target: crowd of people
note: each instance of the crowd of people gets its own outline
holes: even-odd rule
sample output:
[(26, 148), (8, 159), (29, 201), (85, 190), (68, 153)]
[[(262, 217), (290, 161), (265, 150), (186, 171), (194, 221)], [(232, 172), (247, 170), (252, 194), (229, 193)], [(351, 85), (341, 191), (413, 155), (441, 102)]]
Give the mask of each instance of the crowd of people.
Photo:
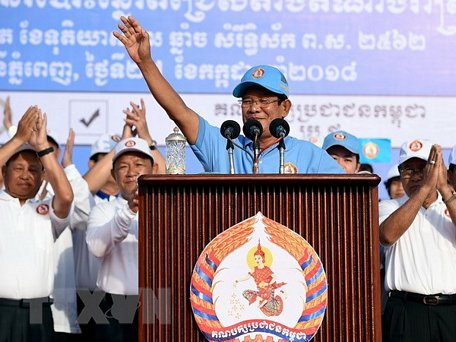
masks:
[[(0, 211), (3, 215), (0, 230), (0, 341), (137, 341), (138, 271), (138, 203), (137, 180), (140, 175), (165, 173), (165, 160), (156, 147), (148, 128), (144, 102), (133, 103), (124, 111), (125, 119), (122, 135), (106, 134), (93, 143), (87, 174), (81, 175), (71, 160), (76, 132), (70, 130), (63, 154), (57, 141), (47, 129), (47, 117), (37, 105), (29, 107), (15, 126), (11, 121), (10, 100), (5, 101), (4, 125), (11, 137), (0, 149), (0, 158), (4, 187), (0, 194)], [(447, 170), (440, 146), (418, 137), (403, 144), (397, 165), (392, 167), (384, 182), (391, 199), (381, 201), (379, 209), (379, 233), (383, 260), (384, 296), (383, 331), (384, 341), (453, 341), (456, 337), (456, 145), (451, 153)], [(237, 173), (252, 173), (253, 160), (248, 157), (258, 149), (258, 173), (277, 173), (280, 156), (277, 148), (283, 139), (286, 144), (285, 173), (357, 174), (367, 172), (360, 163), (360, 144), (356, 136), (341, 130), (327, 134), (321, 149), (310, 142), (289, 136), (276, 138), (269, 130), (270, 124), (276, 118), (286, 118), (292, 105), (286, 78), (277, 68), (267, 65), (258, 65), (248, 70), (233, 91), (233, 96), (239, 98), (244, 122), (253, 119), (260, 122), (263, 132), (256, 141), (243, 135), (235, 138), (234, 166)], [(125, 47), (130, 57), (138, 66), (154, 98), (181, 130), (206, 172), (229, 173), (230, 161), (226, 151), (226, 140), (215, 127), (188, 106), (161, 74), (152, 57), (148, 33), (133, 17), (121, 17), (119, 31), (113, 34)]]

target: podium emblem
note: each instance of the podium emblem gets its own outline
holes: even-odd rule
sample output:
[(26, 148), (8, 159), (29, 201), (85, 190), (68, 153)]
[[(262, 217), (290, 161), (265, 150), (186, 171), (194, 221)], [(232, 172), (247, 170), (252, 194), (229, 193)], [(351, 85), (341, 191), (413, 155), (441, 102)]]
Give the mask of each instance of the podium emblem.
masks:
[(320, 259), (310, 244), (303, 238), (288, 228), (258, 213), (257, 215), (237, 224), (215, 237), (205, 248), (198, 259), (192, 275), (190, 287), (190, 299), (195, 319), (204, 337), (209, 341), (233, 341), (237, 342), (252, 341), (281, 341), (310, 341), (318, 330), (323, 320), (327, 304), (327, 285), (326, 276)]

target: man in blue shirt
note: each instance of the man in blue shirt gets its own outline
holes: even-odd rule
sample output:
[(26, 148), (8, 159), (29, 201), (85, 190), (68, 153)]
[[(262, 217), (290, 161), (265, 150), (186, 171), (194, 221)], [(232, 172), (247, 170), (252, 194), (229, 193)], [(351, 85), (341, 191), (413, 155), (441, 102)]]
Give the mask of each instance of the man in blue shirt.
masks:
[[(122, 33), (114, 32), (114, 36), (125, 46), (129, 55), (138, 66), (141, 71), (152, 94), (156, 100), (185, 135), (195, 154), (203, 165), (206, 172), (229, 173), (229, 158), (226, 151), (226, 139), (220, 135), (219, 129), (210, 125), (199, 115), (185, 104), (183, 100), (162, 75), (151, 56), (149, 35), (132, 16), (121, 18), (122, 23), (118, 25)], [(279, 140), (270, 134), (269, 125), (274, 119), (287, 117), (292, 104), (288, 98), (288, 84), (283, 74), (276, 68), (262, 64), (247, 71), (233, 92), (233, 96), (241, 98), (242, 117), (244, 122), (250, 119), (259, 121), (263, 129), (263, 134), (259, 137), (258, 173), (279, 173), (279, 152), (277, 148)], [(324, 151), (309, 142), (290, 137), (286, 137), (284, 141), (286, 147), (284, 163), (284, 172), (289, 173), (344, 173), (338, 164)], [(253, 173), (253, 159), (249, 154), (253, 154), (253, 141), (243, 136), (236, 139), (236, 144), (246, 149), (249, 153), (235, 148), (234, 160), (236, 173)]]
[(323, 142), (322, 148), (327, 151), (330, 156), (349, 174), (354, 174), (359, 172), (360, 166), (359, 159), (360, 161), (360, 143), (357, 137), (345, 131), (339, 130), (327, 135)]

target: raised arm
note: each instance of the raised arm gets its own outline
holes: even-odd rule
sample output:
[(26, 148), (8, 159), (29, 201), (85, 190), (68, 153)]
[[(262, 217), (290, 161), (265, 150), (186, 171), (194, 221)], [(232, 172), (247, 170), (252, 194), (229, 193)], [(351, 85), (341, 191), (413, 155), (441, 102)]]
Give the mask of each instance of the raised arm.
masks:
[(35, 129), (32, 133), (30, 139), (30, 144), (35, 148), (47, 175), (47, 177), (55, 193), (52, 204), (57, 217), (62, 218), (66, 218), (70, 212), (73, 199), (73, 192), (69, 182), (63, 170), (59, 164), (54, 153), (49, 150), (50, 147), (47, 138), (47, 115), (40, 113), (36, 122)]
[(173, 120), (187, 138), (188, 142), (193, 145), (196, 142), (199, 125), (199, 121), (198, 114), (188, 107), (180, 96), (162, 75), (152, 58), (149, 35), (139, 23), (136, 19), (131, 16), (127, 18), (122, 15), (121, 22), (118, 27), (122, 33), (117, 32), (113, 32), (114, 36), (125, 46), (129, 55), (138, 66), (154, 98), (167, 113), (169, 117)]
[(114, 150), (112, 150), (104, 156), (91, 168), (87, 172), (83, 177), (86, 181), (88, 185), (90, 192), (93, 194), (100, 190), (107, 181), (111, 174), (112, 164), (112, 160), (114, 156)]
[(6, 143), (0, 148), (0, 166), (4, 165), (8, 159), (12, 156), (19, 147), (24, 144), (29, 142), (32, 133), (35, 128), (40, 112), (39, 108), (36, 106), (30, 106), (27, 110), (22, 117), (19, 122), (17, 131), (15, 135)]
[(424, 169), (423, 180), (422, 184), (418, 190), (412, 194), (406, 202), (381, 223), (379, 228), (380, 232), (380, 242), (385, 245), (392, 245), (405, 233), (412, 223), (422, 206), (426, 207), (433, 202), (430, 199), (436, 200), (437, 182), (439, 177), (442, 160), (441, 151), (440, 152), (440, 158), (435, 144), (431, 149), (427, 164)]
[(66, 142), (63, 156), (61, 162), (63, 168), (69, 167), (69, 166), (73, 165), (73, 151), (75, 138), (75, 134), (74, 129), (70, 128), (69, 134)]
[(93, 197), (89, 190), (87, 182), (85, 181), (73, 162), (73, 151), (75, 139), (75, 131), (71, 128), (67, 139), (61, 163), (67, 178), (72, 188), (74, 196), (74, 208), (71, 217), (70, 229), (81, 229), (85, 230), (87, 226), (87, 223), (91, 209), (95, 204)]
[[(87, 182), (90, 192), (94, 194), (103, 187), (108, 180), (111, 175), (111, 170), (113, 165), (112, 160), (114, 156), (114, 149), (113, 149), (99, 160), (83, 177)], [(123, 130), (121, 139), (117, 135), (114, 140), (117, 142), (125, 138), (132, 136), (131, 126), (125, 123)]]
[(139, 137), (147, 141), (148, 145), (154, 147), (151, 149), (151, 153), (154, 159), (154, 163), (158, 164), (158, 174), (166, 174), (166, 163), (165, 159), (157, 148), (148, 128), (146, 117), (146, 111), (145, 104), (143, 99), (141, 99), (141, 105), (138, 105), (134, 102), (130, 102), (131, 107), (124, 110), (126, 117), (125, 121), (129, 125), (136, 128), (137, 133)]

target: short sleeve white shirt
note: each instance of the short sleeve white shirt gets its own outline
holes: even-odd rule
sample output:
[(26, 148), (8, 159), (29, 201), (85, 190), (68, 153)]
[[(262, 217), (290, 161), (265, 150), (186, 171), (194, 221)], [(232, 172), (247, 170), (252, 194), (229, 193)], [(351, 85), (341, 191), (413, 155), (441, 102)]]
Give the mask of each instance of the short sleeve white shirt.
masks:
[(51, 199), (41, 201), (34, 199), (29, 199), (21, 206), (19, 200), (9, 195), (6, 191), (2, 190), (0, 194), (0, 215), (1, 219), (0, 230), (0, 272), (1, 276), (0, 287), (0, 298), (18, 299), (46, 297), (50, 295), (53, 289), (55, 265), (54, 248), (54, 240), (69, 225), (69, 218), (59, 218), (55, 215), (51, 203)]
[(99, 204), (93, 208), (89, 217), (86, 241), (89, 249), (95, 256), (101, 258), (101, 266), (98, 275), (97, 282), (97, 286), (105, 292), (113, 294), (134, 295), (138, 295), (138, 215), (130, 210), (127, 201), (119, 196), (116, 200)]
[[(385, 289), (390, 290), (397, 290), (423, 294), (434, 294), (438, 293), (449, 294), (456, 294), (456, 227), (452, 222), (445, 204), (440, 197), (426, 209), (421, 207), (416, 217), (411, 225), (395, 244), (385, 247)], [(379, 207), (380, 224), (409, 199), (406, 195), (399, 199), (381, 201)]]

